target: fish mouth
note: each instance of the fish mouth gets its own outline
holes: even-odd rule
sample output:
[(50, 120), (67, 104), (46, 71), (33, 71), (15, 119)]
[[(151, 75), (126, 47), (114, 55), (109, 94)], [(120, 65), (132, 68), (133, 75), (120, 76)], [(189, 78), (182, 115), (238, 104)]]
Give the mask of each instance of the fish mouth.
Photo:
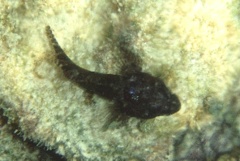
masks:
[(181, 106), (180, 100), (178, 98), (174, 93), (171, 97), (172, 98), (168, 100), (170, 100), (169, 103), (170, 110), (168, 110), (172, 112), (170, 112), (171, 114), (176, 112), (180, 110)]

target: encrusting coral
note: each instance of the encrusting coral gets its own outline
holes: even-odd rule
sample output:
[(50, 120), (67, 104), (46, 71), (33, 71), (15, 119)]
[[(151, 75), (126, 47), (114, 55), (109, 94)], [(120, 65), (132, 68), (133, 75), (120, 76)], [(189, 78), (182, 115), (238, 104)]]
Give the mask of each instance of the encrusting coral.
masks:
[[(0, 91), (1, 99), (12, 103), (11, 107), (2, 107), (10, 122), (17, 122), (21, 128), (23, 136), (45, 145), (49, 149), (53, 148), (70, 160), (95, 160), (125, 160), (129, 159), (142, 160), (193, 159), (185, 154), (188, 152), (200, 158), (213, 159), (220, 154), (237, 156), (231, 152), (239, 148), (236, 139), (232, 142), (230, 138), (238, 138), (240, 127), (235, 121), (225, 121), (232, 106), (238, 110), (239, 106), (231, 104), (232, 98), (237, 97), (231, 90), (235, 84), (238, 92), (238, 83), (234, 84), (239, 74), (239, 55), (240, 51), (239, 42), (240, 33), (238, 11), (239, 2), (222, 0), (202, 1), (198, 0), (142, 1), (127, 0), (123, 2), (116, 0), (111, 1), (57, 0), (50, 1), (2, 1), (0, 7), (1, 14), (0, 29), (1, 40), (0, 49)], [(47, 25), (51, 26), (61, 46), (74, 63), (86, 69), (101, 73), (116, 74), (119, 68), (116, 57), (120, 52), (117, 45), (123, 36), (130, 39), (129, 47), (142, 58), (142, 71), (164, 80), (168, 88), (179, 97), (181, 104), (181, 110), (170, 116), (161, 116), (145, 121), (132, 117), (122, 124), (113, 121), (106, 131), (100, 130), (111, 111), (112, 102), (101, 98), (96, 95), (91, 96), (64, 77), (61, 71), (56, 64), (44, 30)], [(226, 137), (227, 143), (220, 139), (216, 144), (210, 141), (213, 137), (222, 138)], [(188, 138), (194, 138), (195, 144), (188, 144)], [(219, 130), (226, 131), (220, 135)], [(217, 159), (227, 158), (225, 156), (221, 156)], [(205, 151), (215, 151), (210, 154)], [(234, 135), (232, 130), (238, 131)], [(198, 147), (203, 143), (203, 147)], [(225, 142), (228, 146), (224, 147)]]

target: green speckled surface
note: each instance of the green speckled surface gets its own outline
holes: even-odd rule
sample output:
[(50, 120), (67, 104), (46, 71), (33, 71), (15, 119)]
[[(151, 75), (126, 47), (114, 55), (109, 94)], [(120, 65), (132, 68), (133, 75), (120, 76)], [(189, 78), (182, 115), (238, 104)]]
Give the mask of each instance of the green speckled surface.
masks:
[[(163, 1), (135, 1), (131, 0), (121, 1), (116, 0), (110, 1), (65, 0), (37, 1), (8, 1), (0, 2), (1, 19), (0, 24), (1, 41), (0, 46), (0, 98), (11, 103), (12, 107), (2, 107), (10, 122), (18, 122), (24, 136), (45, 145), (49, 148), (56, 148), (58, 153), (62, 154), (69, 160), (165, 160), (192, 160), (193, 158), (208, 159), (240, 158), (235, 151), (239, 151), (240, 141), (238, 141), (240, 128), (238, 101), (232, 101), (238, 99), (239, 87), (239, 56), (240, 50), (239, 43), (240, 33), (237, 1), (218, 0), (206, 1), (177, 0)], [(127, 34), (132, 40), (132, 47), (143, 59), (143, 70), (163, 79), (169, 88), (179, 96), (182, 106), (179, 112), (170, 116), (163, 116), (143, 122), (131, 117), (124, 126), (111, 125), (105, 133), (101, 129), (109, 113), (108, 105), (112, 103), (95, 96), (89, 101), (84, 91), (65, 79), (54, 62), (45, 32), (45, 25), (50, 25), (61, 46), (73, 61), (86, 69), (106, 73), (117, 73), (117, 61), (113, 55), (119, 51), (115, 45), (122, 34)]]

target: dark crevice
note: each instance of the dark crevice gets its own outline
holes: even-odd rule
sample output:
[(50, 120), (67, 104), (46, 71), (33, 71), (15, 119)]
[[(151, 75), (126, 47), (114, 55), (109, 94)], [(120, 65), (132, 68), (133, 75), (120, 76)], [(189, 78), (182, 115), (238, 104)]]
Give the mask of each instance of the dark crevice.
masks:
[(20, 141), (30, 152), (39, 151), (38, 161), (67, 161), (67, 159), (63, 156), (59, 154), (56, 153), (56, 150), (48, 150), (48, 148), (46, 146), (42, 145), (40, 145), (32, 140), (24, 138), (22, 134), (20, 133), (16, 133), (16, 131), (21, 131), (17, 123), (8, 123), (8, 119), (5, 115), (4, 117), (4, 113), (3, 109), (0, 108), (0, 127), (7, 126), (7, 133), (8, 131), (9, 135), (12, 135), (13, 140)]

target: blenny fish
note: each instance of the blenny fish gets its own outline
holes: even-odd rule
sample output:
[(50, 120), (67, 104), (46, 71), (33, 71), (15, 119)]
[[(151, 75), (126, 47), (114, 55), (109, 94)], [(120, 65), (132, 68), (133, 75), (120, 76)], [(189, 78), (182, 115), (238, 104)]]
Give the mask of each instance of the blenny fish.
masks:
[(54, 50), (54, 54), (58, 65), (61, 69), (66, 78), (80, 87), (103, 98), (114, 102), (115, 107), (123, 114), (132, 117), (143, 119), (148, 119), (156, 117), (162, 115), (169, 115), (179, 111), (181, 104), (177, 96), (170, 91), (166, 86), (164, 82), (159, 78), (155, 77), (150, 74), (143, 72), (141, 67), (139, 64), (140, 60), (137, 55), (127, 49), (125, 41), (119, 43), (118, 46), (123, 58), (125, 63), (122, 65), (120, 74), (107, 74), (99, 73), (87, 70), (75, 64), (65, 53), (58, 43), (53, 34), (50, 26), (46, 26), (46, 33), (50, 43)]

